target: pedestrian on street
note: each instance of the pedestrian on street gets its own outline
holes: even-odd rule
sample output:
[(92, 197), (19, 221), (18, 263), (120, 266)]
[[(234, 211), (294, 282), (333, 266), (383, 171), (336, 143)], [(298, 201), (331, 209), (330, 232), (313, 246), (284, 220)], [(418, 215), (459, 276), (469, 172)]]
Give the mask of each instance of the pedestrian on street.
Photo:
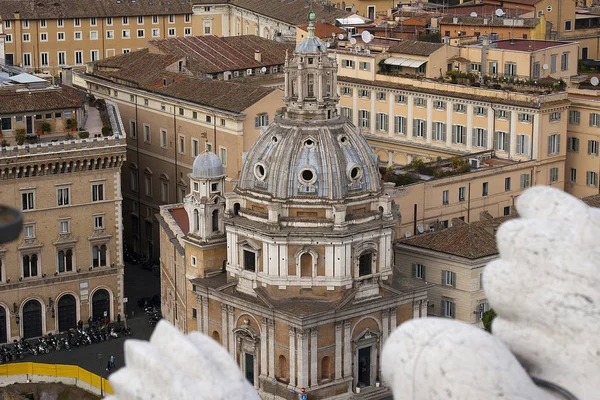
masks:
[(79, 320), (77, 325), (79, 330), (83, 330), (83, 321), (81, 320)]
[(112, 370), (116, 369), (115, 363), (115, 359), (114, 355), (111, 355), (109, 361), (110, 369)]
[(117, 317), (117, 321), (120, 326), (121, 321), (121, 317), (120, 312)]

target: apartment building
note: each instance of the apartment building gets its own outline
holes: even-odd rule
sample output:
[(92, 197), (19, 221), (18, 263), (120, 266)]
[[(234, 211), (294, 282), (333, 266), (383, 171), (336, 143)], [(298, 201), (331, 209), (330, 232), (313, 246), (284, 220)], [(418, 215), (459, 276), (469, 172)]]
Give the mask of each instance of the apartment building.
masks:
[[(93, 63), (85, 74), (76, 74), (74, 78), (76, 84), (86, 88), (97, 98), (109, 99), (118, 104), (127, 132), (128, 162), (125, 166), (123, 181), (125, 240), (135, 252), (158, 258), (158, 226), (153, 216), (158, 213), (160, 205), (180, 202), (189, 191), (187, 175), (191, 170), (194, 158), (206, 149), (218, 154), (229, 177), (225, 184), (228, 191), (232, 189), (241, 168), (242, 156), (256, 140), (262, 128), (275, 118), (276, 111), (283, 106), (281, 90), (250, 84), (216, 79), (220, 73), (215, 65), (235, 70), (234, 64), (243, 71), (251, 69), (260, 80), (266, 76), (259, 71), (263, 68), (255, 57), (255, 47), (243, 44), (258, 40), (280, 46), (280, 60), (284, 60), (287, 46), (259, 38), (242, 36), (219, 41), (206, 42), (214, 52), (223, 50), (210, 61), (200, 62), (202, 42), (199, 38), (173, 39), (155, 44), (151, 43), (149, 48)], [(198, 51), (182, 54), (178, 45), (195, 44)], [(265, 49), (264, 65), (273, 66), (271, 57)], [(221, 47), (215, 47), (217, 43), (227, 43)], [(206, 78), (209, 74), (215, 79)]]
[(481, 326), (482, 315), (490, 308), (484, 292), (482, 276), (486, 265), (498, 257), (495, 235), (496, 231), (501, 224), (514, 216), (491, 218), (484, 216), (481, 221), (469, 223), (454, 219), (452, 228), (417, 235), (402, 239), (396, 242), (394, 247), (396, 264), (396, 268), (405, 278), (417, 278), (435, 286), (428, 288), (428, 315), (445, 318), (450, 318)]
[(532, 18), (512, 17), (498, 17), (493, 12), (486, 15), (478, 16), (460, 15), (447, 15), (439, 18), (438, 23), (441, 36), (449, 38), (453, 38), (476, 37), (488, 35), (500, 39), (523, 39), (544, 40), (550, 38), (545, 17), (543, 14), (539, 17)]
[[(72, 140), (58, 139), (52, 142), (21, 146), (3, 146), (0, 156), (1, 203), (21, 210), (23, 214), (23, 230), (17, 240), (6, 244), (0, 250), (0, 342), (5, 343), (21, 337), (30, 338), (74, 328), (79, 320), (85, 321), (89, 318), (115, 320), (119, 314), (125, 317), (123, 305), (123, 282), (121, 169), (126, 157), (125, 144), (118, 135), (122, 133), (117, 122), (113, 127), (116, 136), (87, 140)], [(36, 99), (41, 109), (33, 113), (43, 115), (56, 105), (52, 97)], [(30, 104), (30, 93), (22, 91), (23, 104)], [(22, 110), (19, 115), (27, 114), (29, 110)]]
[(315, 0), (289, 0), (285, 2), (270, 0), (195, 0), (192, 5), (194, 18), (194, 29), (202, 34), (210, 34), (221, 36), (255, 35), (270, 39), (292, 42), (296, 41), (296, 26), (306, 24), (306, 16), (311, 8), (320, 19), (316, 22), (334, 24), (337, 18), (348, 17), (352, 13), (336, 7), (331, 4)]
[(111, 0), (84, 1), (70, 0), (24, 0), (14, 1), (0, 1), (0, 16), (5, 36), (5, 62), (10, 65), (17, 65), (32, 71), (45, 71), (57, 75), (61, 67), (66, 65), (83, 67), (86, 63), (143, 48), (148, 40), (173, 37), (182, 37), (194, 35), (192, 24), (192, 8), (189, 2), (159, 0), (149, 1)]

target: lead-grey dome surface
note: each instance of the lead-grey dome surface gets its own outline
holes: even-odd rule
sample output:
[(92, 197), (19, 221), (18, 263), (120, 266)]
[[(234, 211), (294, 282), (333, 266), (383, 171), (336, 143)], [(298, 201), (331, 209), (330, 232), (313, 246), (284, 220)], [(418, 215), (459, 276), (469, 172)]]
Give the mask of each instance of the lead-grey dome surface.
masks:
[(219, 177), (224, 174), (223, 167), (222, 163), (219, 157), (214, 153), (207, 151), (199, 154), (195, 159), (193, 163), (192, 176), (198, 178), (208, 178)]
[(278, 199), (297, 198), (311, 198), (318, 197), (331, 200), (341, 200), (368, 192), (374, 193), (381, 191), (381, 178), (378, 170), (377, 157), (364, 138), (346, 118), (337, 118), (329, 120), (303, 121), (278, 118), (264, 130), (248, 153), (243, 164), (237, 191), (251, 191)]

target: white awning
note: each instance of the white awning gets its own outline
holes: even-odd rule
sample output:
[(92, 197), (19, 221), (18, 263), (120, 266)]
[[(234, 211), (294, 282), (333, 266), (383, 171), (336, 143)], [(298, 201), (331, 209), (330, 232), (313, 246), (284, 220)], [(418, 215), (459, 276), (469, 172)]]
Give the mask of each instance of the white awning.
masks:
[(417, 68), (427, 62), (427, 60), (420, 60), (404, 58), (396, 57), (390, 57), (384, 60), (384, 64), (411, 68)]

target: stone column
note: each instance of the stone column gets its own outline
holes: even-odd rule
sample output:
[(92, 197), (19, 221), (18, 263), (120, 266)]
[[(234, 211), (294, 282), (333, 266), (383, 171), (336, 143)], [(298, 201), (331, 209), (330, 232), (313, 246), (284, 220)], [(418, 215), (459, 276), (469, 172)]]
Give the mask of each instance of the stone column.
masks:
[(342, 323), (338, 321), (335, 325), (335, 379), (337, 380), (342, 378)]
[(388, 167), (393, 165), (393, 163), (394, 153), (392, 151), (388, 151)]
[(394, 308), (391, 310), (390, 319), (390, 332), (392, 332), (395, 330), (397, 321), (397, 310), (398, 309)]
[[(290, 93), (289, 86), (290, 85), (289, 78), (289, 70), (287, 66), (288, 65), (286, 65), (284, 69), (284, 96), (285, 98), (289, 98), (290, 97)], [(286, 59), (286, 64), (287, 64), (287, 60)]]
[(383, 310), (382, 313), (382, 331), (383, 329), (382, 335), (383, 341), (384, 343), (387, 339), (389, 332), (389, 310)]
[(509, 154), (509, 158), (510, 158), (514, 157), (516, 150), (516, 138), (517, 134), (516, 127), (518, 114), (517, 111), (512, 110), (511, 113), (509, 130), (510, 140), (509, 151), (508, 149)]
[(262, 318), (261, 324), (260, 345), (260, 375), (267, 375), (267, 348), (268, 344), (267, 342), (268, 338), (267, 331), (267, 318)]
[(318, 348), (317, 344), (318, 338), (318, 328), (316, 327), (311, 329), (311, 339), (310, 362), (310, 386), (314, 386), (318, 385)]
[(268, 337), (269, 335), (268, 342), (269, 340), (268, 347), (268, 361), (269, 365), (268, 369), (269, 373), (268, 373), (270, 377), (275, 377), (275, 349), (274, 326), (274, 320), (270, 319), (268, 321)]
[[(540, 130), (539, 128), (540, 124), (541, 114), (537, 113), (532, 114), (533, 122), (533, 130), (532, 134), (533, 140), (530, 151), (530, 159), (537, 160), (539, 152), (543, 153), (547, 147), (547, 141), (545, 147), (543, 144), (541, 150), (539, 147), (539, 138)], [(536, 181), (535, 177), (535, 173), (531, 178), (530, 186), (534, 186)]]
[(222, 303), (221, 305), (222, 311), (221, 315), (222, 321), (221, 319), (222, 335), (222, 343), (221, 343), (224, 348), (228, 349), (228, 336), (227, 315), (227, 305), (226, 305)]
[(421, 303), (421, 318), (427, 318), (427, 311), (428, 301), (426, 300), (422, 300)]
[(414, 96), (408, 94), (407, 99), (407, 108), (408, 110), (407, 115), (407, 119), (406, 128), (407, 130), (406, 134), (407, 140), (412, 140), (413, 138), (413, 126), (414, 110), (413, 112), (414, 104)]
[(320, 69), (314, 76), (316, 76), (318, 81), (317, 90), (318, 90), (317, 97), (318, 102), (322, 102), (323, 100), (323, 77), (322, 72)]
[(473, 123), (473, 105), (471, 104), (467, 104), (467, 118), (466, 135), (465, 133), (466, 139), (466, 148), (469, 152), (470, 151), (472, 147)]
[(296, 353), (295, 344), (295, 328), (291, 327), (289, 329), (289, 366), (290, 370), (289, 375), (289, 382), (290, 386), (295, 387), (296, 385), (296, 362), (295, 357)]
[(415, 301), (413, 304), (413, 319), (418, 319), (419, 317), (420, 305), (418, 301)]
[(297, 94), (298, 102), (302, 102), (304, 97), (302, 84), (303, 82), (302, 77), (302, 73), (300, 72), (297, 77)]
[(298, 387), (308, 387), (308, 332), (304, 330), (297, 331), (298, 351)]
[(344, 377), (352, 377), (352, 343), (350, 331), (350, 321), (345, 319), (344, 324), (344, 361), (343, 359), (344, 365)]
[(210, 336), (209, 331), (209, 305), (208, 298), (203, 296), (202, 301), (202, 317), (203, 331), (205, 334)]
[(427, 134), (426, 141), (429, 145), (432, 141), (433, 131), (432, 126), (433, 128), (433, 99), (431, 98), (427, 98), (426, 101), (426, 107), (427, 105), (426, 114), (426, 120), (427, 118), (426, 124)]
[(446, 146), (450, 148), (451, 146), (452, 148), (453, 124), (453, 111), (454, 105), (451, 101), (447, 102), (446, 133)]
[(229, 333), (228, 331), (229, 343), (229, 351), (231, 355), (235, 357), (235, 338), (232, 332), (231, 332), (234, 328), (234, 308), (235, 307), (227, 305), (228, 321), (228, 325)]

